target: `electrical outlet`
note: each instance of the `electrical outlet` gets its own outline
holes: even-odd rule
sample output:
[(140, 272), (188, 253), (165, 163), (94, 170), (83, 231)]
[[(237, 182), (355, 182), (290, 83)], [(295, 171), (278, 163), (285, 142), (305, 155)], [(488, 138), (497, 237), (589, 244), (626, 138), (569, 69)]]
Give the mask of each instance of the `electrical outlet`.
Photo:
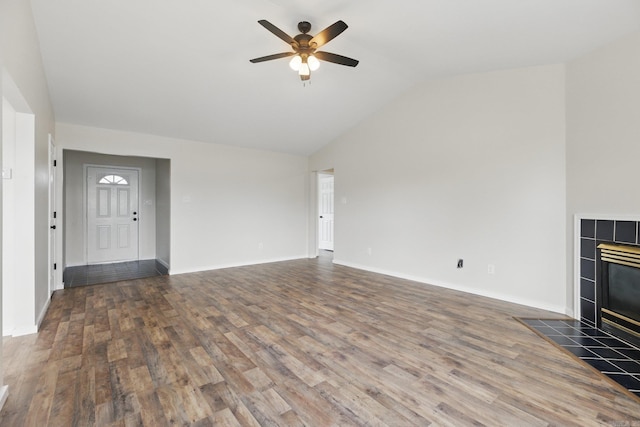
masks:
[(372, 255), (372, 248), (370, 247), (367, 248), (367, 253), (368, 255)]
[(457, 268), (463, 268), (463, 259), (459, 259), (457, 263)]
[(489, 264), (487, 270), (488, 274), (492, 274), (491, 275), (495, 274), (495, 265), (491, 264)]

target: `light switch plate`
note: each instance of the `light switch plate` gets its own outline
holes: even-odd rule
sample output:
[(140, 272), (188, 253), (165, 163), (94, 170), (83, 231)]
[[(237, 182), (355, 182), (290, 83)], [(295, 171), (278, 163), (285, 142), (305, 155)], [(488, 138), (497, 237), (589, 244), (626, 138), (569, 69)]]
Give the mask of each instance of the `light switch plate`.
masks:
[(11, 179), (12, 177), (12, 170), (11, 168), (5, 169), (3, 167), (2, 172), (2, 178), (5, 179)]

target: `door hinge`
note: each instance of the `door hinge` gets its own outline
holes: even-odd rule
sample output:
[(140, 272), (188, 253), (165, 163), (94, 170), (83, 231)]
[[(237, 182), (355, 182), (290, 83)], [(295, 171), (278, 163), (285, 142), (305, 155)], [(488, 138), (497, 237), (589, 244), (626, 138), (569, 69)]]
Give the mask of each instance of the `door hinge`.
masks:
[(58, 264), (54, 263), (53, 268), (55, 270), (57, 270), (57, 265)]
[(53, 166), (56, 167), (57, 165), (57, 160), (53, 160)]
[(57, 213), (55, 210), (53, 213), (53, 218), (56, 219), (57, 217)]

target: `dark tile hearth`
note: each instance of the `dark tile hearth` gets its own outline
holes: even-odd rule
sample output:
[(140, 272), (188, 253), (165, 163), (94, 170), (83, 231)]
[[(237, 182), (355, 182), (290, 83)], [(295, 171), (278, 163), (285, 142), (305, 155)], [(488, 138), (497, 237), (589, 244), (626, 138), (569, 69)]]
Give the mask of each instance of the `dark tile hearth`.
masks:
[(598, 370), (640, 398), (640, 349), (600, 329), (595, 328), (578, 320), (520, 319), (528, 326)]
[(63, 276), (63, 280), (65, 288), (113, 282), (125, 280), (132, 280), (169, 274), (167, 268), (156, 260), (141, 260), (118, 263), (87, 265), (81, 266), (67, 267), (64, 271)]

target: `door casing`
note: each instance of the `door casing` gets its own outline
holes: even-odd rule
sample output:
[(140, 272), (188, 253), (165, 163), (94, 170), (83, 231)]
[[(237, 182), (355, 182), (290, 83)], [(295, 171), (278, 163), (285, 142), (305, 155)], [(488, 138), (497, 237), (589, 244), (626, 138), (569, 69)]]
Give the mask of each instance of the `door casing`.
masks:
[(334, 175), (319, 174), (318, 179), (318, 245), (320, 250), (334, 250)]
[(56, 160), (56, 152), (54, 139), (50, 133), (49, 136), (49, 228), (49, 255), (48, 259), (49, 263), (49, 296), (52, 294), (56, 287), (56, 271), (57, 263), (56, 259), (57, 231), (56, 192), (56, 168), (55, 164)]

